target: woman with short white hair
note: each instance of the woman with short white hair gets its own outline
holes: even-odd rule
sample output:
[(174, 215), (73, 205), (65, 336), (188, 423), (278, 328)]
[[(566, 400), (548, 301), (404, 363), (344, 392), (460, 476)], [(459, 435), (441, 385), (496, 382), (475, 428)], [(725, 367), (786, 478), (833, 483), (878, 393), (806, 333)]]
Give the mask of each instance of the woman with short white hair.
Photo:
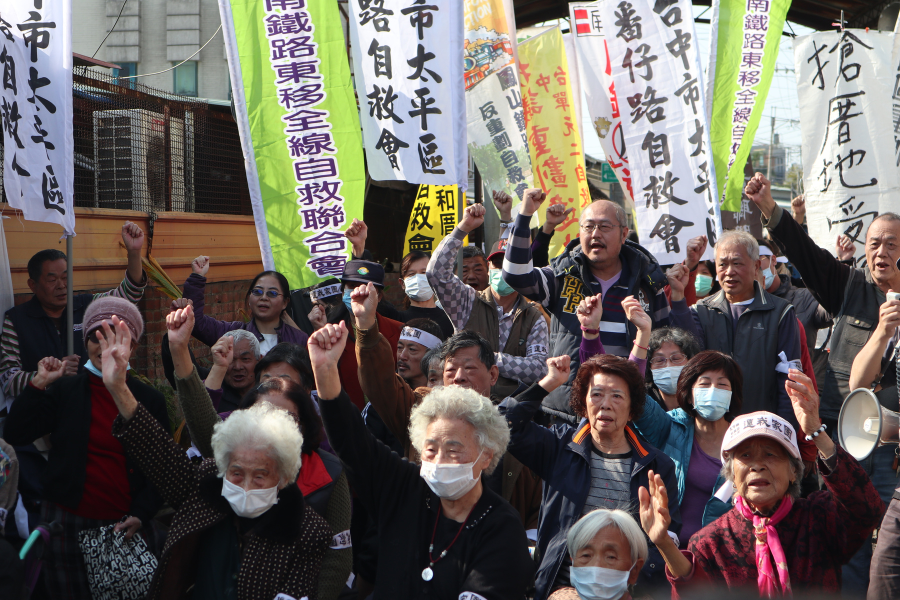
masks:
[[(207, 600), (215, 599), (268, 600), (277, 597), (317, 597), (319, 574), (323, 558), (333, 534), (326, 521), (307, 505), (295, 482), (300, 469), (303, 438), (290, 414), (265, 401), (232, 414), (230, 418), (216, 425), (211, 441), (213, 456), (195, 466), (164, 429), (160, 427), (143, 406), (138, 404), (124, 383), (131, 333), (115, 316), (112, 329), (104, 322), (105, 339), (101, 336), (103, 382), (112, 395), (120, 414), (113, 423), (113, 433), (128, 454), (146, 474), (175, 513), (148, 598)], [(188, 340), (192, 329), (183, 321), (179, 323), (168, 322), (170, 344)], [(195, 369), (193, 386), (202, 386)]]
[(409, 427), (410, 439), (421, 459), (421, 466), (402, 459), (368, 432), (359, 412), (341, 386), (337, 367), (348, 337), (345, 323), (328, 324), (311, 335), (308, 345), (322, 417), (330, 443), (344, 463), (350, 482), (367, 513), (378, 524), (378, 571), (373, 595), (378, 598), (409, 598), (522, 600), (533, 577), (534, 565), (528, 552), (526, 535), (518, 514), (501, 496), (483, 483), (495, 469), (508, 444), (510, 432), (497, 408), (486, 398), (472, 390), (453, 385), (435, 389), (412, 410)]
[[(597, 509), (584, 516), (570, 528), (567, 537), (567, 547), (572, 563), (570, 578), (578, 597), (584, 600), (617, 600), (629, 598), (633, 587), (648, 556), (648, 545), (643, 531), (628, 512), (621, 510)], [(555, 593), (560, 596), (562, 589)]]

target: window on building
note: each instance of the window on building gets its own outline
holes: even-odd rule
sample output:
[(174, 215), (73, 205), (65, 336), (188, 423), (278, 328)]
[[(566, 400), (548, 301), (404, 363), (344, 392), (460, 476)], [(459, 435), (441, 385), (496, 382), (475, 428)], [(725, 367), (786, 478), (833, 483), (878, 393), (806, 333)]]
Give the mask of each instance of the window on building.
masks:
[[(137, 75), (137, 63), (133, 62), (125, 62), (123, 63), (119, 63), (120, 69), (113, 69), (113, 77), (117, 78), (122, 77), (131, 77)], [(136, 79), (117, 79), (116, 84), (134, 89)]]
[(194, 97), (198, 97), (198, 66), (196, 61), (188, 61), (173, 70), (174, 76), (174, 85), (173, 94)]

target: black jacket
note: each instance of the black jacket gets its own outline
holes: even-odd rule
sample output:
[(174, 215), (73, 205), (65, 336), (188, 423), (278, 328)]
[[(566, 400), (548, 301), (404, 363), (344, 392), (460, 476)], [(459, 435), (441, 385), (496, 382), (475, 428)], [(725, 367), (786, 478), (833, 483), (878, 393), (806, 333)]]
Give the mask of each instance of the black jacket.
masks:
[[(28, 372), (36, 371), (39, 361), (46, 357), (51, 356), (61, 359), (66, 355), (66, 333), (68, 328), (66, 311), (63, 311), (58, 330), (54, 321), (46, 314), (36, 297), (33, 296), (30, 300), (7, 311), (6, 315), (12, 322), (18, 336), (19, 352), (22, 370)], [(80, 356), (79, 371), (88, 358), (82, 334), (82, 322), (85, 311), (93, 298), (93, 294), (80, 294), (73, 296), (73, 329), (74, 353)]]
[[(77, 509), (81, 500), (85, 481), (91, 412), (90, 379), (93, 375), (86, 371), (78, 375), (62, 378), (42, 392), (29, 384), (12, 405), (4, 428), (5, 439), (12, 445), (25, 445), (49, 433), (52, 446), (42, 479), (44, 498), (71, 509)], [(146, 525), (162, 505), (162, 498), (133, 461), (126, 454), (126, 464), (132, 501), (130, 514), (139, 518)], [(165, 401), (161, 393), (130, 376), (126, 382), (136, 400), (146, 408), (168, 433), (169, 425)]]
[(352, 487), (369, 515), (378, 521), (379, 540), (378, 569), (373, 598), (396, 600), (427, 598), (455, 600), (470, 592), (492, 600), (522, 600), (533, 575), (534, 564), (528, 553), (526, 536), (520, 517), (510, 505), (486, 486), (461, 532), (446, 556), (433, 566), (434, 578), (427, 583), (420, 575), (429, 564), (429, 546), (434, 531), (434, 558), (438, 557), (461, 529), (460, 524), (438, 514), (441, 502), (419, 475), (419, 466), (399, 457), (366, 431), (361, 415), (344, 391), (335, 400), (320, 400), (321, 412), (329, 441), (344, 464)]

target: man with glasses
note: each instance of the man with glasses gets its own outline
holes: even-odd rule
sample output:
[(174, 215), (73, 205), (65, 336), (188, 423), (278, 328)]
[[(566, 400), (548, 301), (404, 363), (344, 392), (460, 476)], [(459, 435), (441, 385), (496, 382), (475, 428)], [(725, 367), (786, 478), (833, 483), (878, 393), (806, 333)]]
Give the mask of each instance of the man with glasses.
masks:
[(523, 296), (542, 304), (552, 315), (549, 356), (571, 355), (573, 363), (568, 382), (544, 398), (543, 411), (550, 415), (575, 424), (576, 419), (569, 405), (569, 395), (572, 382), (578, 369), (578, 354), (582, 333), (576, 309), (583, 298), (600, 295), (603, 313), (598, 332), (606, 353), (627, 357), (631, 349), (637, 330), (627, 319), (621, 304), (627, 296), (635, 296), (652, 320), (653, 328), (667, 326), (670, 308), (664, 292), (666, 280), (657, 262), (649, 252), (639, 245), (627, 240), (629, 232), (624, 209), (613, 202), (602, 200), (594, 202), (583, 210), (580, 220), (580, 236), (567, 244), (562, 254), (552, 259), (550, 267), (533, 267), (531, 252), (530, 220), (547, 196), (541, 189), (532, 189), (525, 192), (506, 252), (502, 270), (502, 279)]

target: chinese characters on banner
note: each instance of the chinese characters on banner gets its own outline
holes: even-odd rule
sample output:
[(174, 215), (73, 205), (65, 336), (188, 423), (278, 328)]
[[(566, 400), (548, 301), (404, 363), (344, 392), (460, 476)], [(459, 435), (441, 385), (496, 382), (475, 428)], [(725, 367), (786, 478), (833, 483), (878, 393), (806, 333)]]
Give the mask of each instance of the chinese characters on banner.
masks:
[(465, 207), (465, 194), (461, 194), (457, 186), (442, 186), (420, 185), (416, 197), (405, 237), (403, 255), (416, 250), (430, 254), (435, 250), (444, 237), (450, 234), (458, 223), (459, 208), (458, 201), (461, 199)]
[(265, 269), (276, 269), (287, 277), (292, 289), (310, 286), (325, 278), (341, 276), (351, 248), (343, 233), (354, 218), (362, 218), (364, 187), (363, 157), (356, 109), (338, 6), (331, 0), (219, 0), (234, 97), (251, 198)]
[(550, 244), (550, 257), (558, 255), (571, 240), (579, 238), (578, 221), (582, 208), (591, 203), (585, 171), (582, 144), (571, 103), (572, 94), (568, 81), (568, 69), (562, 36), (558, 27), (554, 27), (518, 45), (519, 55), (522, 99), (535, 184), (547, 194), (546, 206), (561, 203), (576, 210), (558, 226)]
[(396, 0), (386, 4), (383, 0), (350, 0), (349, 25), (360, 111), (369, 175), (376, 180), (405, 180), (412, 183), (440, 185), (458, 185), (465, 189), (468, 182), (468, 156), (466, 144), (466, 115), (463, 70), (463, 3), (455, 0)]
[(603, 0), (600, 7), (624, 129), (641, 242), (663, 265), (684, 260), (687, 240), (700, 235), (708, 236), (710, 243), (706, 256), (710, 256), (721, 222), (715, 197), (716, 185), (695, 35), (691, 3), (686, 0)]
[(721, 0), (713, 4), (711, 56), (706, 98), (711, 99), (710, 134), (712, 152), (718, 177), (718, 199), (724, 195), (723, 210), (740, 211), (744, 184), (744, 167), (749, 155), (775, 69), (785, 17), (791, 0)]
[(573, 3), (569, 4), (570, 20), (574, 34), (580, 75), (587, 100), (590, 117), (608, 162), (628, 198), (633, 198), (631, 179), (624, 139), (619, 102), (616, 93), (615, 85), (611, 76), (612, 70), (600, 16), (599, 1), (589, 3)]
[(886, 124), (891, 123), (891, 99), (895, 76), (891, 58), (893, 33), (848, 29), (844, 31), (814, 33), (794, 40), (794, 55), (800, 110), (808, 226), (811, 237), (822, 247), (832, 247), (838, 234), (847, 234), (855, 243), (857, 265), (865, 262), (865, 234), (874, 217), (881, 212), (895, 210), (900, 184), (895, 157), (893, 132)]
[(2, 90), (0, 102), (4, 149), (4, 188), (10, 205), (23, 211), (25, 219), (60, 224), (68, 235), (74, 235), (73, 188), (74, 166), (73, 160), (71, 14), (71, 0), (48, 2), (40, 0), (16, 0), (4, 3), (0, 19), (0, 64), (2, 68)]
[(513, 52), (513, 41), (508, 30), (508, 25), (502, 0), (466, 0), (465, 6), (464, 74), (466, 91), (467, 135), (469, 152), (478, 169), (489, 198), (490, 191), (507, 191), (514, 199), (521, 200), (524, 190), (532, 187), (532, 177), (518, 73)]

